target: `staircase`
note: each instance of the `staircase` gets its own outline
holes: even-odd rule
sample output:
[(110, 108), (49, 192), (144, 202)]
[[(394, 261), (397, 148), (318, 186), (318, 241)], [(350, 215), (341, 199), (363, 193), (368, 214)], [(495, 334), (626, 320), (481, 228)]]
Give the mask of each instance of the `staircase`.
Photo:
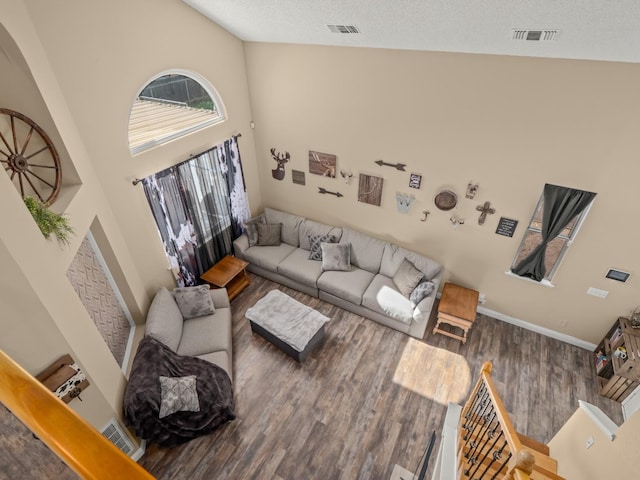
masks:
[[(486, 362), (483, 366), (479, 379), (471, 395), (460, 413), (455, 444), (455, 480), (566, 480), (557, 474), (557, 462), (549, 456), (549, 450), (547, 446), (516, 432), (491, 378), (492, 363)], [(448, 453), (442, 452), (444, 458)]]

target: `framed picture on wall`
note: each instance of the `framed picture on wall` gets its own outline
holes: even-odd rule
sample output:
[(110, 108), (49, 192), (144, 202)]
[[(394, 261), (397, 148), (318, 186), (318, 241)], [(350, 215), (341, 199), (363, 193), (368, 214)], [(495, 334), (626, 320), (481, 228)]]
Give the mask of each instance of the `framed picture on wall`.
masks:
[(305, 172), (303, 171), (296, 170), (292, 170), (292, 181), (294, 184), (305, 185)]
[(358, 201), (371, 204), (377, 206), (381, 205), (383, 183), (383, 179), (384, 178), (360, 173), (359, 178)]
[(335, 178), (336, 174), (336, 169), (337, 157), (334, 155), (313, 151), (309, 151), (309, 173), (315, 174), (331, 178)]
[(422, 175), (416, 173), (412, 173), (410, 174), (409, 183), (409, 187), (412, 188), (419, 189), (421, 185), (422, 177)]

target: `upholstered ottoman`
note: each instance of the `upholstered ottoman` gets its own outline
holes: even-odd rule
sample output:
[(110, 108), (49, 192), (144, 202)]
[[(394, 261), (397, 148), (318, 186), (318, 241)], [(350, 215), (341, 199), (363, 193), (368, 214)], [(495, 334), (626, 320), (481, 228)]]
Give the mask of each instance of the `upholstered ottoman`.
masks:
[(299, 362), (304, 361), (324, 337), (324, 326), (330, 319), (324, 315), (290, 297), (279, 290), (272, 290), (252, 307), (247, 310), (245, 316), (249, 320), (252, 332), (256, 333)]

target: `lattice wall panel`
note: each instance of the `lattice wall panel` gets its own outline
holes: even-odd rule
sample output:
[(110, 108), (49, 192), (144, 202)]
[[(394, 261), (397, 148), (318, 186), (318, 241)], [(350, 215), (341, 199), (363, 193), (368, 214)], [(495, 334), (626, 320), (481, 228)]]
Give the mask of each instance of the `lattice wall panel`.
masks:
[(109, 283), (106, 275), (98, 260), (89, 240), (85, 238), (67, 272), (67, 276), (83, 304), (118, 363), (122, 366), (131, 327), (114, 291)]

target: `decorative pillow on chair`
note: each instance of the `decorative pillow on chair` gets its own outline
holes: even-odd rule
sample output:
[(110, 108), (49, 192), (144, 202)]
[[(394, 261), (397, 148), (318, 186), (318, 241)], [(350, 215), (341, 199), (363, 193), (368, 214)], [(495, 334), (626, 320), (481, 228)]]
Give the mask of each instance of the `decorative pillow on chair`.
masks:
[(415, 308), (421, 301), (432, 293), (435, 287), (434, 283), (430, 281), (423, 281), (417, 285), (411, 293), (409, 298), (411, 302), (413, 308)]
[(420, 270), (416, 269), (414, 265), (405, 258), (393, 278), (393, 282), (399, 290), (405, 297), (409, 298), (412, 292), (415, 288), (422, 280), (424, 278), (424, 274)]
[(249, 247), (251, 247), (257, 244), (258, 236), (257, 228), (257, 224), (265, 224), (266, 220), (264, 214), (262, 214), (247, 221), (242, 224), (243, 230), (247, 236)]
[(332, 235), (327, 234), (325, 235), (309, 235), (308, 237), (310, 245), (310, 253), (308, 259), (311, 260), (322, 261), (322, 254), (321, 243), (325, 242), (328, 243), (334, 243), (336, 238)]
[(196, 387), (196, 375), (189, 375), (181, 377), (171, 377), (159, 376), (161, 388), (161, 402), (159, 414), (159, 418), (163, 418), (176, 412), (183, 411), (200, 412), (200, 407)]
[(350, 243), (331, 243), (326, 242), (321, 243), (322, 259), (322, 271), (350, 271), (350, 250), (351, 246)]
[(262, 246), (279, 246), (281, 242), (281, 237), (282, 223), (276, 224), (256, 224), (258, 236), (257, 241), (257, 245)]
[(215, 314), (215, 308), (210, 293), (210, 287), (207, 285), (199, 285), (201, 286), (183, 287), (178, 287), (173, 290), (173, 295), (184, 320), (201, 316)]

